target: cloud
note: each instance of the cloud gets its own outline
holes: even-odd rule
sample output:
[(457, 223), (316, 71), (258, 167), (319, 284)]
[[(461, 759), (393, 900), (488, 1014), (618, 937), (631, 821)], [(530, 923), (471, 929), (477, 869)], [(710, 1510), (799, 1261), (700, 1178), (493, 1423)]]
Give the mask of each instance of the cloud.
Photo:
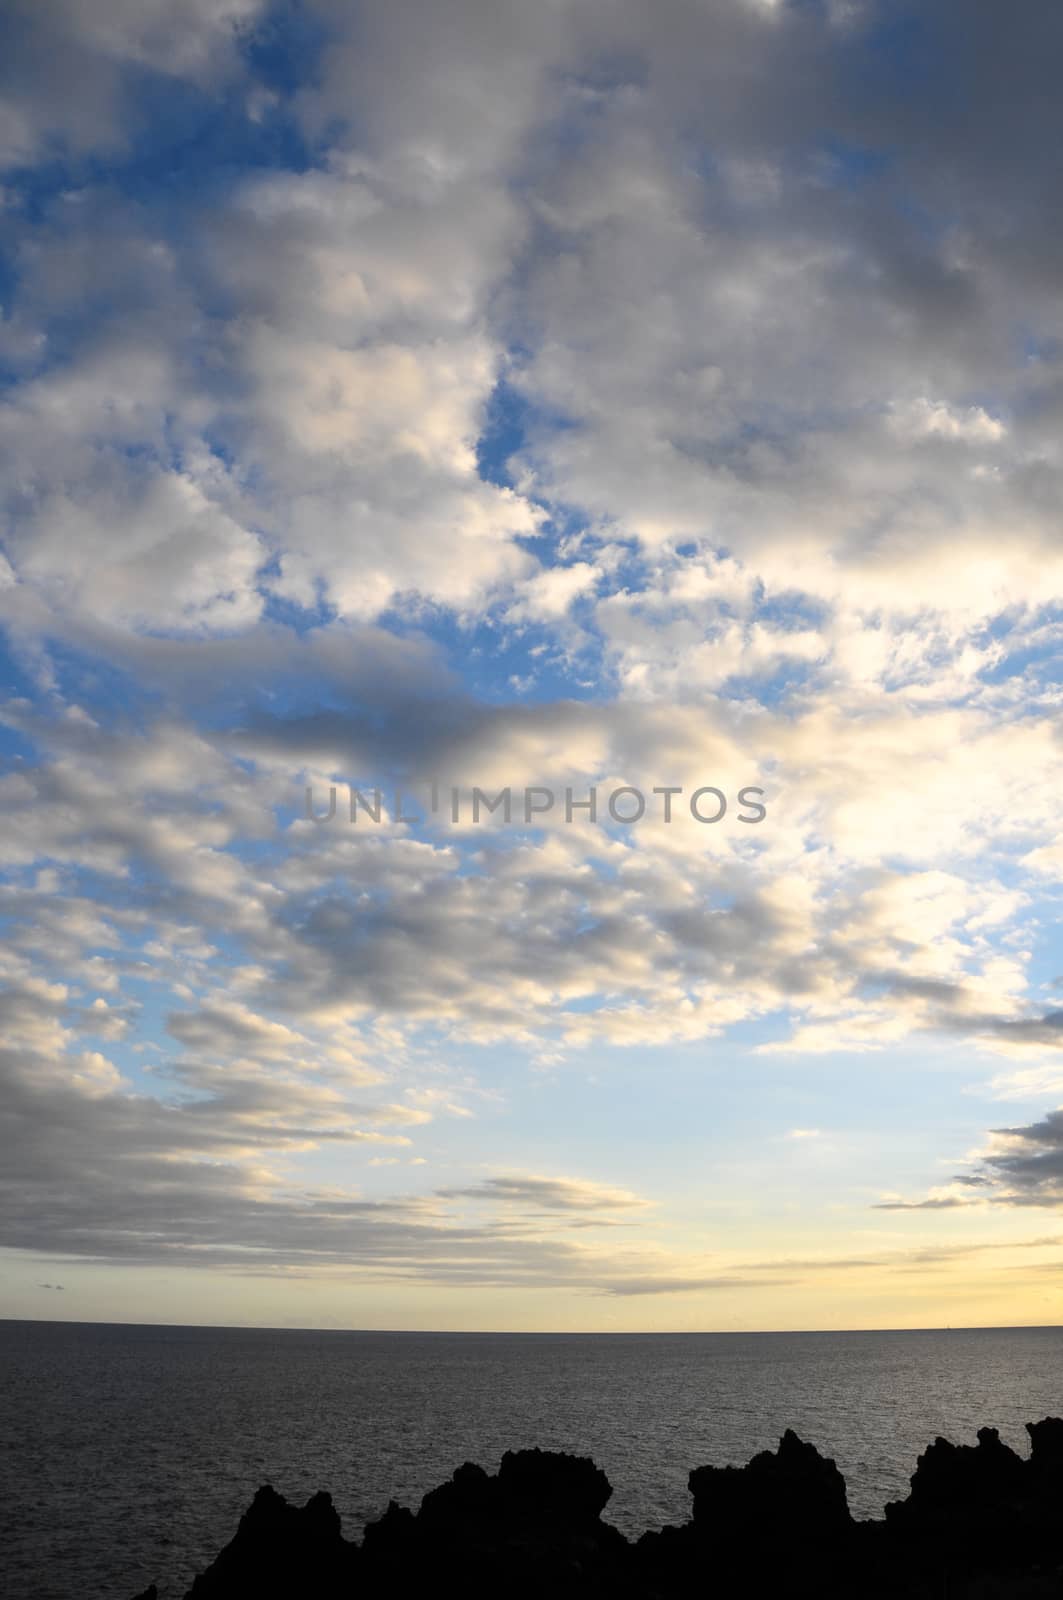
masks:
[(252, 24), (261, 8), (258, 0), (109, 0), (102, 6), (82, 7), (73, 0), (14, 0), (5, 17), (8, 45), (5, 70), (0, 71), (0, 166), (25, 164), (61, 152), (121, 148), (132, 133), (128, 119), (135, 103), (128, 92), (129, 69), (137, 69), (207, 87), (216, 87), (240, 69), (236, 47), (239, 32)]
[[(209, 731), (173, 714), (131, 731), (104, 729), (73, 705), (48, 717), (14, 701), (4, 711), (9, 726), (41, 747), (0, 789), (7, 817), (5, 855), (13, 868), (63, 867), (65, 913), (41, 903), (28, 886), (7, 892), (17, 940), (102, 982), (117, 981), (98, 953), (149, 940), (157, 963), (173, 939), (166, 926), (213, 931), (182, 940), (171, 976), (209, 989), (218, 936), (239, 952), (238, 990), (170, 1009), (173, 1036), (196, 1049), (276, 1060), (314, 1056), (299, 1023), (355, 1024), (376, 1011), (412, 1025), (447, 1024), (474, 1036), (532, 1037), (538, 1012), (570, 1040), (706, 1037), (728, 1024), (786, 1006), (796, 1019), (793, 1035), (764, 1049), (876, 1048), (915, 1031), (956, 1033), (1007, 1049), (1039, 1049), (1055, 1040), (1051, 1022), (1032, 1015), (1022, 960), (997, 941), (1027, 902), (971, 856), (977, 826), (1000, 844), (1000, 813), (983, 820), (965, 792), (966, 749), (948, 803), (968, 808), (953, 868), (885, 871), (865, 864), (895, 823), (879, 806), (878, 779), (903, 773), (912, 753), (906, 738), (881, 746), (869, 772), (838, 742), (829, 765), (813, 753), (821, 726), (762, 716), (750, 741), (718, 710), (708, 722), (694, 707), (591, 707), (572, 702), (498, 710), (448, 685), (429, 652), (323, 630), (297, 648), (278, 631), (265, 636), (278, 659), (338, 694), (346, 671), (368, 672), (366, 687), (332, 712), (257, 713), (239, 679), (259, 661), (260, 640), (248, 635), (246, 663), (224, 651), (234, 728), (218, 709)], [(569, 827), (557, 811), (540, 840), (515, 827), (440, 824), (421, 838), (407, 825), (346, 820), (346, 791), (334, 821), (317, 825), (300, 817), (305, 777), (410, 768), (417, 761), (494, 785), (547, 780), (576, 790), (669, 776), (692, 788), (711, 775), (732, 793), (768, 761), (770, 818), (756, 841), (727, 821), (718, 832), (694, 823), (680, 804), (670, 827), (658, 816), (637, 828)], [(1026, 747), (1041, 766), (1023, 804), (1051, 810), (1050, 753), (1036, 741)], [(82, 874), (109, 877), (105, 910), (77, 890)], [(803, 799), (795, 785), (810, 759), (818, 762), (817, 783)], [(430, 712), (437, 732), (428, 742), (418, 732)], [(816, 846), (826, 833), (835, 841), (829, 857)], [(121, 1029), (120, 1013), (94, 1023)], [(992, 763), (1004, 769), (1006, 739)]]
[(993, 1130), (989, 1148), (982, 1159), (981, 1174), (997, 1185), (991, 1197), (995, 1203), (1019, 1206), (1031, 1205), (1052, 1207), (1063, 1204), (1063, 1109), (1057, 1109), (1028, 1125)]
[(689, 1291), (750, 1289), (789, 1286), (796, 1280), (763, 1278), (754, 1279), (723, 1275), (718, 1277), (660, 1278), (630, 1279), (611, 1286), (603, 1292), (613, 1296), (639, 1296), (691, 1292)]
[[(80, 176), (17, 228), (24, 262), (8, 335), (25, 368), (7, 423), (12, 458), (24, 461), (14, 571), (53, 605), (136, 628), (248, 626), (268, 595), (361, 618), (426, 601), (480, 611), (497, 597), (512, 617), (553, 621), (605, 574), (599, 547), (634, 538), (668, 569), (727, 552), (753, 594), (792, 594), (798, 553), (803, 594), (836, 614), (837, 647), (857, 654), (871, 614), (894, 644), (921, 607), (970, 641), (977, 619), (1060, 594), (1049, 511), (1057, 468), (1048, 422), (1055, 370), (1045, 349), (1032, 362), (1012, 342), (1017, 313), (1051, 324), (1054, 244), (1039, 153), (1052, 145), (1042, 77), (1056, 28), (1039, 17), (1020, 45), (980, 6), (971, 25), (949, 4), (918, 25), (945, 94), (900, 99), (876, 43), (878, 5), (851, 16), (729, 3), (697, 16), (670, 4), (649, 25), (636, 6), (593, 7), (532, 17), (506, 3), (485, 28), (480, 6), (406, 7), (398, 20), (318, 2), (321, 47), (294, 94), (256, 80), (254, 0), (78, 8), (55, 0), (16, 10), (18, 82), (9, 84), (9, 143), (23, 161), (45, 153), (49, 139), (122, 145), (136, 127), (135, 86), (163, 73), (208, 88), (235, 77), (257, 108), (242, 136), (281, 108), (315, 149), (312, 162), (231, 170), (184, 209), (179, 238), (153, 208)], [(500, 378), (530, 407), (527, 437), (509, 452), (513, 488), (480, 475), (475, 452)], [(761, 671), (774, 657), (818, 662), (829, 642), (820, 631), (761, 626), (725, 635)], [(576, 508), (587, 529), (579, 559), (538, 561), (548, 508)], [(945, 107), (969, 96), (994, 110), (994, 137), (961, 138)], [(1027, 82), (1036, 113), (1018, 122), (1004, 90)], [(121, 274), (121, 294), (101, 294), (100, 260)], [(684, 160), (688, 141), (716, 153), (711, 164)], [(969, 559), (941, 582), (958, 536)], [(92, 306), (91, 330), (69, 323), (77, 304)], [(993, 531), (1005, 521), (1012, 533), (1006, 562)], [(697, 669), (713, 680), (713, 639)], [(56, 539), (75, 555), (64, 570)]]
[(880, 1207), (884, 1209), (927, 1209), (936, 1207), (972, 1205), (1007, 1208), (1043, 1207), (1051, 1209), (1063, 1206), (1063, 1108), (1050, 1111), (1033, 1123), (991, 1130), (984, 1146), (972, 1154), (970, 1169), (953, 1178), (953, 1185), (976, 1190), (977, 1198), (967, 1198), (954, 1194), (945, 1199), (934, 1199)]
[(215, 1055), (252, 1054), (257, 1058), (292, 1060), (305, 1042), (291, 1029), (253, 1014), (245, 1006), (219, 1000), (192, 1013), (172, 1013), (168, 1019), (168, 1031), (186, 1047)]
[(970, 406), (961, 412), (953, 409), (943, 402), (935, 402), (920, 396), (894, 417), (894, 426), (902, 433), (916, 439), (937, 437), (945, 439), (975, 443), (1003, 440), (1007, 430), (1000, 421), (992, 417), (980, 406)]
[[(858, 1051), (872, 1073), (908, 1040), (941, 1053), (954, 1041), (1023, 1063), (1002, 1087), (1039, 1094), (1055, 1080), (1061, 1017), (1037, 985), (1057, 868), (1060, 445), (1059, 226), (1053, 183), (1060, 20), (1045, 6), (1017, 30), (984, 0), (934, 7), (908, 19), (926, 74), (917, 84), (884, 35), (888, 6), (683, 5), (349, 5), (312, 0), (302, 44), (253, 0), (15, 4), (0, 85), (1, 232), (13, 266), (0, 333), (4, 518), (0, 608), (16, 688), (3, 708), (4, 1020), (14, 1148), (33, 1152), (13, 1229), (28, 1246), (149, 1259), (352, 1263), (458, 1281), (577, 1281), (632, 1295), (742, 1285), (716, 1263), (623, 1262), (577, 1250), (575, 1232), (645, 1219), (642, 1190), (501, 1171), (387, 1202), (330, 1193), (329, 1151), (396, 1147), (407, 1164), (429, 1118), (464, 1117), (493, 1083), (476, 1046), (513, 1044), (559, 1064), (597, 1047), (667, 1048), (745, 1028), (756, 1061)], [(635, 828), (545, 815), (539, 827), (430, 819), (316, 823), (302, 816), (304, 790), (432, 781), (469, 787), (763, 787), (769, 816), (756, 828), (653, 814)], [(1058, 1201), (1052, 1118), (999, 1132), (961, 1190), (879, 1207), (927, 1211)], [(467, 1076), (425, 1061), (441, 1049), (471, 1052)], [(543, 1217), (567, 1234), (532, 1239)]]
[(521, 586), (519, 599), (507, 612), (507, 620), (519, 622), (531, 620), (556, 621), (565, 616), (576, 599), (592, 590), (601, 575), (601, 568), (588, 562), (575, 562), (570, 565), (550, 568), (537, 573)]
[[(3, 1246), (79, 1259), (213, 1266), (239, 1272), (357, 1273), (375, 1280), (488, 1285), (566, 1286), (587, 1293), (644, 1294), (679, 1287), (674, 1256), (649, 1243), (637, 1251), (583, 1245), (554, 1233), (571, 1215), (593, 1219), (646, 1207), (639, 1195), (590, 1180), (502, 1174), (465, 1187), (372, 1200), (347, 1187), (308, 1186), (292, 1172), (266, 1164), (272, 1155), (332, 1138), (347, 1144), (376, 1136), (355, 1126), (339, 1100), (272, 1079), (258, 1083), (224, 1074), (211, 1084), (209, 1100), (161, 1102), (116, 1080), (99, 1090), (79, 1079), (76, 1061), (2, 1051), (4, 1136), (16, 1154), (3, 1173)], [(458, 1219), (455, 1203), (469, 1198), (488, 1202), (491, 1212), (474, 1224)], [(721, 1274), (709, 1274), (704, 1286), (727, 1287)], [(376, 1111), (386, 1124), (399, 1112), (385, 1106)]]
[(479, 1200), (535, 1210), (558, 1211), (590, 1211), (643, 1208), (648, 1202), (631, 1192), (588, 1181), (517, 1174), (491, 1177), (471, 1187), (442, 1189), (436, 1191), (442, 1198)]

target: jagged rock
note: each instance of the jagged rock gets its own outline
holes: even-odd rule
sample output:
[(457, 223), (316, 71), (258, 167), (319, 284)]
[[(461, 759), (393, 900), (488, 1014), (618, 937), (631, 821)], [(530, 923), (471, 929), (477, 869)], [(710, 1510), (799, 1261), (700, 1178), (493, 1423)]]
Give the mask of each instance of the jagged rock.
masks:
[(911, 1479), (911, 1492), (907, 1500), (893, 1503), (886, 1508), (887, 1519), (930, 1525), (955, 1516), (981, 1515), (986, 1511), (1008, 1505), (1021, 1493), (1024, 1481), (1024, 1462), (1015, 1452), (1001, 1442), (996, 1428), (979, 1429), (977, 1446), (957, 1446), (939, 1436), (918, 1459), (917, 1468)]
[(842, 1537), (852, 1528), (844, 1479), (833, 1460), (821, 1456), (815, 1446), (802, 1440), (791, 1430), (784, 1432), (777, 1451), (762, 1451), (743, 1467), (704, 1466), (689, 1473), (694, 1522), (723, 1544), (744, 1543), (752, 1539), (819, 1541)]
[(415, 1535), (416, 1518), (409, 1508), (400, 1506), (396, 1501), (390, 1500), (384, 1514), (375, 1522), (368, 1524), (364, 1532), (363, 1550), (374, 1555), (382, 1554), (391, 1549), (401, 1549), (407, 1546)]
[(600, 1513), (612, 1493), (607, 1477), (589, 1459), (537, 1450), (506, 1452), (496, 1476), (471, 1463), (463, 1464), (448, 1483), (426, 1494), (415, 1517), (391, 1504), (381, 1520), (366, 1528), (364, 1547), (366, 1583), (378, 1582), (383, 1595), (389, 1582), (405, 1589), (479, 1596), (587, 1596), (624, 1593), (622, 1563), (628, 1547), (621, 1534), (600, 1521)]
[[(391, 1600), (410, 1594), (458, 1600), (689, 1600), (769, 1593), (824, 1600), (1046, 1600), (1063, 1596), (1063, 1418), (1028, 1424), (1032, 1454), (1025, 1460), (1001, 1442), (995, 1429), (980, 1429), (977, 1446), (957, 1446), (940, 1437), (919, 1457), (908, 1497), (887, 1507), (886, 1521), (853, 1523), (837, 1465), (788, 1429), (775, 1451), (760, 1452), (745, 1467), (698, 1467), (689, 1475), (694, 1517), (685, 1525), (643, 1535), (634, 1547), (600, 1517), (612, 1493), (607, 1477), (590, 1459), (535, 1449), (506, 1453), (495, 1475), (467, 1462), (444, 1484), (425, 1495), (416, 1513), (391, 1501), (384, 1515), (367, 1527), (361, 1547), (343, 1540), (338, 1516), (327, 1493), (294, 1508), (268, 1485), (259, 1490), (230, 1544), (194, 1583), (185, 1600)], [(158, 1600), (153, 1585), (137, 1600)]]
[(340, 1519), (327, 1492), (318, 1492), (301, 1508), (292, 1506), (268, 1484), (257, 1492), (234, 1537), (207, 1570), (196, 1578), (185, 1600), (294, 1600), (295, 1596), (326, 1600), (348, 1594), (361, 1555), (356, 1546), (342, 1540)]
[(1014, 1582), (1021, 1572), (1028, 1587), (1013, 1592), (1033, 1593), (1030, 1583), (1052, 1580), (1051, 1594), (1063, 1592), (1053, 1573), (1063, 1562), (1063, 1524), (1059, 1507), (1058, 1428), (1034, 1424), (1027, 1429), (1037, 1441), (1037, 1459), (1025, 1460), (1000, 1441), (996, 1429), (982, 1428), (976, 1446), (957, 1446), (939, 1437), (918, 1459), (908, 1499), (886, 1506), (886, 1526), (895, 1560), (938, 1574), (944, 1588), (971, 1582), (975, 1574)]
[(854, 1526), (848, 1508), (844, 1479), (834, 1463), (788, 1429), (775, 1452), (763, 1451), (742, 1467), (703, 1466), (691, 1472), (688, 1481), (694, 1502), (692, 1523), (641, 1537), (637, 1547), (637, 1561), (649, 1593), (692, 1597), (718, 1581), (727, 1593), (745, 1592), (750, 1586), (750, 1571), (757, 1573), (761, 1582), (779, 1583), (784, 1574), (788, 1592), (795, 1595), (846, 1592)]
[(1031, 1447), (1030, 1464), (1032, 1475), (1043, 1479), (1051, 1478), (1063, 1481), (1063, 1418), (1049, 1417), (1039, 1422), (1026, 1424), (1026, 1430), (1030, 1437)]

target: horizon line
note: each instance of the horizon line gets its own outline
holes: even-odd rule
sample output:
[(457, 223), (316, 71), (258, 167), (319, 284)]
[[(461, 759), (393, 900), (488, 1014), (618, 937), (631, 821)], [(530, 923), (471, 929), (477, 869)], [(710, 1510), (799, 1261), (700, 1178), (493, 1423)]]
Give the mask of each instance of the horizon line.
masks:
[(1041, 1323), (929, 1325), (901, 1327), (794, 1328), (722, 1329), (578, 1329), (404, 1328), (343, 1327), (313, 1325), (298, 1325), (209, 1323), (112, 1321), (100, 1318), (18, 1317), (0, 1316), (0, 1324), (57, 1325), (80, 1327), (163, 1328), (221, 1331), (293, 1333), (298, 1332), (424, 1336), (590, 1337), (598, 1338), (799, 1336), (803, 1335), (972, 1332), (1063, 1331), (1063, 1323)]

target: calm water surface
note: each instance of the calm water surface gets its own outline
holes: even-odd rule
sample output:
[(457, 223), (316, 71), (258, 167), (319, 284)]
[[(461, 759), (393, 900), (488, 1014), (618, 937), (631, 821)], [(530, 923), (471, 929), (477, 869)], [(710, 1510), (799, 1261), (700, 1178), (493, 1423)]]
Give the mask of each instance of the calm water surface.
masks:
[(904, 1494), (918, 1454), (936, 1433), (967, 1443), (985, 1423), (1025, 1453), (1024, 1422), (1063, 1412), (1063, 1329), (779, 1334), (569, 1335), (356, 1333), (0, 1322), (0, 1591), (10, 1600), (126, 1600), (155, 1580), (163, 1600), (176, 1600), (232, 1533), (255, 1489), (267, 1480), (296, 1501), (327, 1487), (351, 1535), (394, 1498), (411, 1505), (467, 1458), (494, 1470), (504, 1449), (534, 1445), (592, 1455), (615, 1488), (605, 1516), (628, 1534), (688, 1516), (687, 1474), (693, 1465), (744, 1461), (791, 1426), (835, 1459), (846, 1477), (853, 1514), (879, 1517), (886, 1501)]

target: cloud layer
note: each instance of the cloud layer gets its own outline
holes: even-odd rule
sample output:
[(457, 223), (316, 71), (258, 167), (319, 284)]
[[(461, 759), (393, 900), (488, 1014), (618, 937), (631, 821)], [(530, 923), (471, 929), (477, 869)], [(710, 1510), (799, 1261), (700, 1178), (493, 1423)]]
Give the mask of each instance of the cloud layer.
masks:
[[(1018, 26), (988, 2), (659, 5), (266, 5), (257, 0), (163, 0), (83, 6), (15, 5), (0, 83), (1, 232), (13, 267), (0, 292), (2, 519), (4, 980), (8, 1246), (105, 1258), (424, 1275), (440, 1282), (571, 1284), (621, 1297), (747, 1284), (694, 1243), (696, 1207), (660, 1226), (637, 1158), (549, 1160), (549, 1132), (515, 1162), (461, 1130), (509, 1091), (479, 1051), (561, 1072), (626, 1050), (667, 1070), (667, 1051), (702, 1045), (708, 1064), (859, 1060), (884, 1073), (903, 1051), (986, 1062), (1021, 1109), (955, 1185), (926, 1170), (871, 1206), (943, 1214), (1059, 1203), (1052, 1098), (1063, 1088), (1053, 926), (1059, 839), (1061, 244), (1057, 218), (1059, 16), (1039, 6)], [(308, 821), (303, 794), (470, 788), (764, 790), (765, 822), (644, 819), (427, 817)], [(356, 1160), (424, 1165), (392, 1193)]]

